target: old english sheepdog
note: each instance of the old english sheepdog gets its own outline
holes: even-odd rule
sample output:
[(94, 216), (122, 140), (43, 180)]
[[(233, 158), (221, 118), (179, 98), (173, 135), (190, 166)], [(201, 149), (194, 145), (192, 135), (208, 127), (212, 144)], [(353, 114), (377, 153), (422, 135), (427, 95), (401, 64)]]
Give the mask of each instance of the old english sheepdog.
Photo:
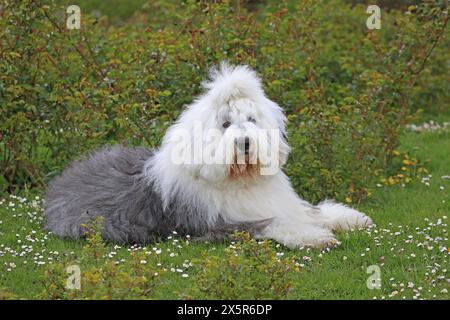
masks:
[(373, 221), (364, 214), (342, 204), (326, 201), (314, 206), (301, 199), (294, 191), (287, 176), (280, 170), (287, 160), (290, 149), (287, 142), (285, 130), (286, 117), (278, 105), (266, 97), (261, 82), (256, 73), (246, 66), (232, 67), (224, 63), (212, 71), (208, 80), (204, 84), (205, 92), (186, 108), (177, 121), (168, 130), (159, 149), (117, 146), (100, 149), (72, 164), (49, 184), (45, 197), (45, 215), (48, 229), (56, 235), (78, 239), (84, 235), (83, 226), (98, 216), (103, 216), (103, 236), (106, 241), (144, 244), (163, 238), (175, 231), (179, 234), (210, 240), (224, 239), (235, 230), (248, 231), (257, 239), (272, 239), (291, 248), (306, 246), (321, 247), (337, 243), (332, 230), (349, 230), (369, 226)]

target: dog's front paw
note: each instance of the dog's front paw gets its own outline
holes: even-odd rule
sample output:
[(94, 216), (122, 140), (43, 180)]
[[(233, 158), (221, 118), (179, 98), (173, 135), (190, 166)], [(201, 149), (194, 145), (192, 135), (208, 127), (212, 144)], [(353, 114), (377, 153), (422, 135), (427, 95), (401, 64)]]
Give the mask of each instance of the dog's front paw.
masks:
[(321, 204), (320, 203), (319, 208), (321, 212), (321, 218), (323, 221), (323, 225), (333, 230), (346, 231), (350, 231), (368, 227), (373, 224), (372, 219), (364, 214), (354, 209), (348, 207), (342, 204), (331, 202), (325, 202)]
[(358, 225), (357, 223), (358, 228), (367, 228), (372, 225), (373, 225), (374, 222), (373, 221), (370, 217), (363, 214), (362, 213), (362, 217), (358, 220)]
[(373, 224), (373, 220), (369, 217), (361, 213), (354, 210), (352, 210), (356, 212), (352, 214), (348, 214), (344, 219), (338, 219), (334, 222), (332, 226), (333, 230), (342, 231), (352, 231), (366, 228)]
[(319, 249), (334, 248), (340, 245), (341, 244), (336, 238), (332, 237), (325, 237), (327, 238), (315, 239), (307, 243), (306, 246), (307, 246)]
[(314, 227), (310, 226), (309, 228), (303, 228), (302, 233), (302, 246), (317, 248), (322, 249), (327, 248), (337, 247), (340, 243), (335, 237), (332, 231), (328, 229), (314, 226)]

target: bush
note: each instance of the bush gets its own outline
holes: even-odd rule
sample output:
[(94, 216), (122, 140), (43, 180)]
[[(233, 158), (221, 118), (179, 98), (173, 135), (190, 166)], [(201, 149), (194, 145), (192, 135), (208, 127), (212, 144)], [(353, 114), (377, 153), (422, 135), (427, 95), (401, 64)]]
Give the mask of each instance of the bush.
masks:
[[(171, 283), (166, 267), (162, 266), (160, 253), (147, 247), (140, 247), (141, 250), (130, 250), (127, 259), (113, 259), (101, 236), (104, 220), (100, 217), (86, 226), (86, 240), (79, 258), (69, 258), (49, 264), (45, 268), (44, 291), (36, 298), (53, 299), (156, 299), (158, 291), (167, 290), (167, 286)], [(257, 242), (247, 233), (234, 233), (235, 241), (228, 247), (214, 255), (207, 251), (192, 263), (196, 274), (191, 288), (185, 292), (173, 292), (181, 298), (203, 299), (283, 299), (288, 297), (296, 274), (300, 269), (295, 256), (283, 257), (284, 253), (278, 253), (274, 244), (266, 240)], [(78, 268), (79, 283), (70, 277), (74, 265)], [(10, 296), (8, 292), (3, 292), (0, 287), (0, 299), (6, 299)], [(68, 282), (73, 285), (78, 283), (78, 287), (68, 286)]]
[[(44, 285), (45, 290), (40, 296), (40, 298), (49, 299), (115, 299), (148, 299), (153, 297), (159, 284), (162, 271), (156, 268), (156, 262), (147, 265), (147, 261), (150, 258), (146, 252), (131, 252), (129, 261), (121, 263), (108, 259), (106, 247), (101, 237), (102, 219), (98, 219), (86, 228), (87, 242), (84, 246), (82, 253), (78, 260), (70, 261), (64, 261), (49, 265), (46, 270)], [(71, 288), (67, 286), (69, 266), (77, 266), (80, 271), (80, 288)]]
[(397, 145), (399, 133), (413, 110), (422, 109), (429, 103), (439, 105), (448, 98), (447, 63), (437, 64), (448, 59), (448, 50), (440, 49), (448, 45), (446, 38), (447, 10), (439, 1), (426, 1), (419, 7), (410, 7), (406, 14), (397, 11), (383, 12), (381, 30), (367, 31), (365, 7), (348, 5), (340, 1), (268, 1), (256, 11), (250, 11), (239, 1), (204, 2), (200, 1), (149, 1), (124, 24), (117, 26), (111, 25), (106, 17), (94, 18), (82, 12), (82, 30), (67, 30), (62, 15), (64, 8), (50, 1), (9, 1), (1, 8), (0, 33), (0, 106), (0, 189), (12, 191), (20, 187), (42, 186), (72, 159), (89, 150), (104, 144), (123, 143), (157, 146), (167, 127), (200, 90), (200, 83), (205, 77), (208, 68), (225, 59), (233, 63), (246, 63), (255, 68), (263, 78), (267, 94), (281, 105), (289, 115), (290, 143), (294, 149), (286, 170), (291, 175), (295, 188), (307, 199), (314, 201), (324, 197), (361, 199), (368, 194), (374, 171), (388, 171), (392, 163), (392, 152)]
[(247, 233), (235, 233), (237, 242), (233, 242), (225, 251), (225, 255), (205, 257), (194, 262), (199, 272), (193, 286), (191, 294), (186, 296), (187, 298), (204, 299), (285, 299), (289, 297), (290, 291), (294, 284), (295, 272), (301, 272), (295, 257), (282, 257), (283, 253), (278, 253), (270, 241), (258, 241), (254, 239)]

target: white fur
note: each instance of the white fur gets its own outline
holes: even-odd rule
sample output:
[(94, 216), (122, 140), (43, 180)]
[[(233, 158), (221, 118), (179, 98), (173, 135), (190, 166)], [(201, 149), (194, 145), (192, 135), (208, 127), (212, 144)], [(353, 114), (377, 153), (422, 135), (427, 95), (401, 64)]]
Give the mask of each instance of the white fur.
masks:
[[(178, 120), (168, 131), (159, 150), (146, 164), (145, 172), (156, 185), (162, 195), (164, 203), (168, 205), (174, 196), (180, 197), (186, 203), (202, 210), (206, 210), (209, 224), (213, 225), (220, 215), (227, 222), (257, 221), (263, 219), (272, 218), (271, 223), (256, 237), (273, 239), (292, 248), (308, 245), (321, 246), (337, 243), (331, 230), (337, 229), (348, 230), (372, 224), (370, 218), (359, 212), (343, 205), (327, 201), (317, 206), (312, 206), (298, 196), (293, 189), (287, 176), (280, 170), (274, 175), (260, 175), (238, 179), (230, 179), (230, 164), (208, 164), (187, 162), (183, 163), (173, 163), (173, 149), (180, 146), (174, 139), (181, 130), (193, 134), (195, 122), (200, 122), (205, 129), (221, 130), (220, 142), (213, 149), (215, 158), (230, 155), (220, 154), (219, 149), (230, 142), (229, 131), (222, 128), (223, 117), (228, 117), (231, 123), (230, 128), (235, 128), (244, 135), (254, 129), (279, 129), (282, 136), (285, 132), (285, 124), (286, 118), (281, 108), (265, 96), (260, 81), (255, 72), (245, 66), (231, 67), (223, 63), (219, 69), (212, 72), (210, 81), (203, 84), (207, 92), (187, 107)], [(277, 157), (279, 169), (286, 162), (290, 149), (285, 140), (281, 139)], [(270, 148), (271, 138), (262, 136), (257, 142)], [(193, 141), (189, 139), (181, 143), (181, 149), (188, 150)], [(256, 123), (250, 122), (250, 117), (256, 117)], [(193, 155), (190, 151), (186, 155)]]

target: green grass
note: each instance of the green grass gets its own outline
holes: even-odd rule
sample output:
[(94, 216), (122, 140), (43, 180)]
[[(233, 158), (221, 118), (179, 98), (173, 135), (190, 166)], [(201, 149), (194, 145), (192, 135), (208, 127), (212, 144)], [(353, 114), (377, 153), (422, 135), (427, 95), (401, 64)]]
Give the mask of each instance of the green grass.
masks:
[[(290, 250), (277, 247), (278, 251), (284, 251), (286, 256), (297, 255), (301, 269), (296, 271), (289, 298), (298, 299), (400, 299), (449, 299), (448, 255), (449, 251), (447, 217), (450, 212), (450, 180), (442, 180), (441, 176), (450, 174), (450, 132), (434, 133), (407, 133), (403, 136), (400, 150), (409, 152), (426, 162), (426, 167), (432, 176), (428, 187), (422, 181), (414, 181), (404, 187), (397, 185), (376, 188), (372, 199), (361, 204), (360, 209), (373, 217), (377, 226), (368, 231), (359, 231), (348, 234), (339, 234), (340, 246), (331, 250)], [(44, 291), (45, 270), (50, 263), (70, 261), (81, 255), (84, 241), (61, 240), (43, 231), (42, 216), (40, 205), (39, 193), (24, 190), (20, 197), (4, 196), (0, 203), (0, 288), (20, 298), (34, 298)], [(223, 256), (227, 244), (192, 243), (182, 239), (172, 239), (145, 248), (130, 247), (114, 248), (113, 244), (107, 246), (108, 252), (117, 252), (108, 260), (130, 259), (130, 251), (162, 249), (162, 253), (158, 257), (162, 269), (166, 270), (153, 297), (177, 299), (184, 293), (189, 293), (199, 272), (194, 261), (212, 255)], [(382, 289), (369, 290), (365, 284), (370, 275), (365, 272), (369, 265), (378, 265), (381, 269)], [(172, 272), (171, 268), (183, 270)], [(186, 266), (193, 261), (193, 266)]]

